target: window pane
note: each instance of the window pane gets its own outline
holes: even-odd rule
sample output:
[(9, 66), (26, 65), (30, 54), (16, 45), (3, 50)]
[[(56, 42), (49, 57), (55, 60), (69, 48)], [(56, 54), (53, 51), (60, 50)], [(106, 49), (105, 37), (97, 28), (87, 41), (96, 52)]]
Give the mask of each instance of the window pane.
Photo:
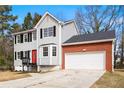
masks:
[(27, 42), (28, 42), (28, 35), (26, 33), (24, 36), (24, 41)]
[(43, 56), (48, 56), (48, 47), (43, 47)]
[(46, 28), (42, 29), (44, 30), (44, 37), (49, 37), (54, 36), (54, 27), (48, 27), (50, 28)]
[(49, 30), (49, 36), (53, 36), (53, 27), (50, 27)]
[(33, 40), (36, 40), (36, 32), (33, 32)]
[(28, 42), (31, 42), (32, 40), (32, 32), (28, 33)]
[(44, 30), (44, 37), (48, 37), (48, 31), (46, 27)]
[(18, 39), (18, 43), (20, 43), (20, 35), (17, 36)]
[(56, 56), (56, 47), (52, 47), (52, 56)]
[(20, 52), (18, 52), (18, 59), (20, 59)]

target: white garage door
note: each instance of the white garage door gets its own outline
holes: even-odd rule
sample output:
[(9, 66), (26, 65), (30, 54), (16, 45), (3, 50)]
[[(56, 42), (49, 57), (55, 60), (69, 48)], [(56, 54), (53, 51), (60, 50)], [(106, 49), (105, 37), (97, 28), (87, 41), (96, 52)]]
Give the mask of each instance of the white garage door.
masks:
[(83, 52), (79, 53), (69, 53), (65, 54), (65, 69), (88, 69), (101, 70), (105, 70), (105, 52)]

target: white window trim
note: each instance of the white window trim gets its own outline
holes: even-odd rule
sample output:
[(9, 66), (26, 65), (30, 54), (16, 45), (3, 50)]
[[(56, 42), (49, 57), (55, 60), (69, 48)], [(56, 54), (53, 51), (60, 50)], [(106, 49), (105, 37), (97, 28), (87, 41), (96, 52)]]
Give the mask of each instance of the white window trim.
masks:
[[(54, 37), (54, 26), (46, 28), (43, 29), (43, 36), (44, 38)], [(46, 32), (46, 35), (45, 35), (45, 32)], [(51, 36), (50, 33), (52, 33)], [(50, 28), (51, 28), (51, 31)], [(45, 30), (47, 30), (45, 31)]]
[[(52, 57), (57, 57), (56, 56), (57, 56), (57, 47), (56, 46), (52, 46)], [(56, 54), (55, 55), (55, 56), (53, 54), (53, 52)], [(55, 49), (55, 51), (54, 51), (53, 50), (54, 47)]]
[[(28, 41), (28, 35), (29, 34), (25, 33), (23, 39), (24, 37), (24, 42), (29, 42)], [(26, 40), (27, 37), (27, 41)]]
[(37, 33), (35, 32), (32, 33), (33, 37), (32, 36), (33, 40), (32, 38), (33, 41), (37, 40)]
[[(43, 52), (41, 53), (43, 53), (43, 57), (48, 57), (49, 56), (49, 47), (48, 46), (43, 46), (45, 47), (42, 47)], [(47, 47), (48, 51), (45, 51), (46, 52), (47, 52), (47, 56), (44, 56), (44, 49), (46, 47)]]
[(20, 43), (21, 41), (20, 35), (17, 35), (17, 43)]
[(21, 57), (21, 53), (19, 52), (17, 52), (17, 58), (19, 61)]

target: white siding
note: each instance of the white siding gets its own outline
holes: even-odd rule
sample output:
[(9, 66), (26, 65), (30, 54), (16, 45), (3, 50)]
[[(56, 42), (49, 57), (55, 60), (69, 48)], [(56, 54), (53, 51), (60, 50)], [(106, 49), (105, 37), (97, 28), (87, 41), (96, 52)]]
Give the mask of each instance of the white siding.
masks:
[[(66, 24), (63, 25), (56, 20), (48, 14), (41, 18), (44, 18), (39, 23), (36, 29), (37, 31), (37, 38), (36, 36), (37, 40), (34, 41), (33, 38), (33, 35), (32, 38), (33, 41), (31, 42), (27, 42), (14, 44), (14, 51), (18, 52), (22, 51), (26, 51), (31, 50), (37, 49), (37, 64), (39, 68), (39, 65), (61, 65), (61, 56), (62, 58), (61, 51), (62, 50), (61, 47), (63, 46), (61, 46), (63, 42), (64, 42), (68, 39), (74, 35), (78, 34), (74, 23), (73, 22)], [(54, 37), (44, 37), (44, 33), (42, 29), (42, 37), (41, 39), (40, 37), (40, 31), (41, 27), (43, 29), (45, 28), (52, 27), (55, 26), (56, 26), (56, 36)], [(47, 57), (43, 57), (43, 49), (41, 49), (45, 46), (48, 46), (48, 50), (49, 56)], [(17, 56), (17, 60), (14, 60), (14, 65), (17, 66), (21, 66), (22, 64), (21, 60), (19, 58), (18, 60), (18, 56)], [(52, 56), (52, 46), (55, 45), (57, 49), (56, 54), (56, 56)], [(31, 54), (30, 55), (30, 60), (31, 58)], [(29, 52), (31, 53), (33, 51)]]
[(75, 26), (74, 22), (70, 22), (72, 23), (69, 23), (63, 26), (62, 33), (62, 42), (64, 42), (73, 36), (78, 34), (78, 33)]
[[(26, 51), (30, 50), (30, 59), (31, 61), (31, 56), (32, 50), (36, 49), (36, 47), (37, 43), (35, 39), (34, 41), (32, 37), (32, 42), (24, 42), (23, 40), (23, 43), (20, 43), (16, 42), (16, 45), (14, 42), (14, 55), (16, 51), (16, 61), (14, 58), (14, 66), (22, 66), (22, 60), (18, 59), (18, 54), (17, 53), (21, 51)], [(16, 41), (18, 41), (17, 38)], [(23, 36), (23, 38), (24, 38), (24, 37)]]
[[(49, 45), (52, 43), (53, 44), (58, 45), (59, 43), (59, 27), (58, 29), (59, 23), (58, 22), (48, 15), (42, 20), (42, 21), (38, 27), (37, 29), (38, 33), (37, 36), (38, 34), (37, 40), (38, 38), (38, 47), (37, 45), (38, 49), (37, 47), (39, 53), (37, 54), (39, 54), (38, 57), (38, 63), (39, 61), (38, 65), (52, 65), (55, 64), (56, 66), (59, 61), (59, 57), (58, 59), (59, 55), (59, 51), (57, 51), (57, 55), (58, 54), (55, 60), (55, 57), (53, 62), (52, 60), (53, 63), (50, 63), (51, 59), (50, 61), (50, 57), (46, 58), (45, 58), (41, 55), (44, 55), (40, 53), (42, 53), (42, 50), (40, 46), (42, 45), (42, 46), (46, 44)], [(53, 26), (56, 26), (56, 37), (44, 37), (44, 35), (43, 34), (41, 35), (43, 36), (41, 40), (40, 37), (40, 29), (43, 28), (41, 29), (51, 27)], [(43, 31), (42, 29), (42, 33), (44, 33)], [(58, 50), (58, 47), (57, 48)], [(49, 51), (50, 53), (50, 50)]]

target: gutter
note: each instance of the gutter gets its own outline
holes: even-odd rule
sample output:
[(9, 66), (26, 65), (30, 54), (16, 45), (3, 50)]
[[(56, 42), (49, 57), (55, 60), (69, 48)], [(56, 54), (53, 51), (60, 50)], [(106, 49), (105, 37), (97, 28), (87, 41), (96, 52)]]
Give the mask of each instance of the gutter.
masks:
[(30, 29), (30, 30), (23, 31), (12, 33), (12, 35), (16, 35), (25, 33), (30, 32), (36, 31), (35, 27), (34, 29)]
[(65, 43), (61, 45), (63, 46), (76, 45), (85, 44), (95, 43), (106, 42), (112, 41), (113, 43), (115, 40), (115, 38), (111, 39), (109, 39), (99, 40), (89, 41), (79, 42), (69, 43)]

